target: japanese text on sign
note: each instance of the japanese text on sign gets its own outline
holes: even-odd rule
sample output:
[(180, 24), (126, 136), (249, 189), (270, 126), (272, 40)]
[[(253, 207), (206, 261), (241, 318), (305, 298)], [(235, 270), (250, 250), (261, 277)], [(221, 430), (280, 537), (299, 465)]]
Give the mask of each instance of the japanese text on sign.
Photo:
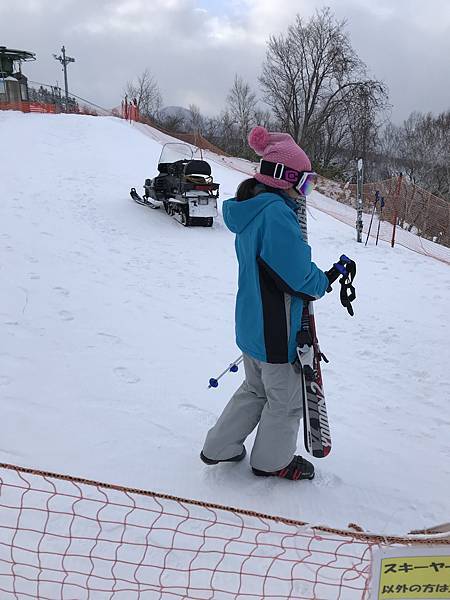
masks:
[(374, 584), (377, 595), (372, 596), (377, 600), (418, 600), (429, 599), (450, 600), (450, 548), (439, 548), (439, 552), (446, 552), (437, 554), (436, 549), (414, 547), (405, 549), (385, 550), (378, 557), (374, 555), (374, 560), (379, 559), (374, 567)]

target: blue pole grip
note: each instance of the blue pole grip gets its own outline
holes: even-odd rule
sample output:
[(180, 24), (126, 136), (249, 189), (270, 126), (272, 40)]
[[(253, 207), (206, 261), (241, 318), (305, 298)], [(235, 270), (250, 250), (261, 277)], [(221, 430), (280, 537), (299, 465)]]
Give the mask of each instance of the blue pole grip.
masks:
[(219, 380), (227, 373), (230, 372), (234, 373), (238, 371), (238, 365), (243, 361), (243, 357), (242, 355), (236, 359), (237, 360), (232, 363), (230, 363), (228, 367), (216, 378), (211, 378), (209, 381), (209, 388), (217, 388), (219, 384)]

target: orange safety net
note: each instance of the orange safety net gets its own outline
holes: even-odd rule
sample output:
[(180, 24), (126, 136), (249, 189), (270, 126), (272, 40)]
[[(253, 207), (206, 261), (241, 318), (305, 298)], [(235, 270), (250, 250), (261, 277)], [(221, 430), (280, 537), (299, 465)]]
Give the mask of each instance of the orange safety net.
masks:
[(310, 526), (306, 523), (229, 507), (4, 464), (0, 464), (0, 590), (2, 599), (78, 600), (104, 598), (110, 600), (184, 599), (197, 600), (254, 600), (262, 598), (276, 600), (366, 600), (370, 586), (371, 551), (375, 546), (438, 543), (450, 544), (449, 537), (384, 537), (353, 531)]
[(354, 535), (342, 535), (317, 531), (300, 522), (278, 520), (264, 515), (145, 492), (25, 470), (7, 465), (0, 467), (0, 588), (2, 600), (29, 598), (45, 600), (99, 598), (137, 600), (150, 598), (243, 600), (261, 598), (279, 600), (295, 598), (362, 599), (368, 588), (371, 543)]

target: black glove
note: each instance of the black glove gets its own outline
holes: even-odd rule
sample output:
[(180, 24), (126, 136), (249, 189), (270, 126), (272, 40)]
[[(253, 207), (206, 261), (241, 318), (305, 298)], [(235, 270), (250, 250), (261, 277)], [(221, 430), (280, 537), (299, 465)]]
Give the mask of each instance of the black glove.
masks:
[(345, 266), (339, 262), (334, 264), (332, 268), (325, 272), (326, 276), (327, 276), (329, 281), (329, 285), (326, 291), (331, 293), (332, 289), (331, 285), (337, 280), (339, 276), (346, 276), (348, 273)]
[(331, 285), (341, 276), (340, 282), (341, 286), (340, 297), (341, 304), (345, 307), (352, 317), (354, 313), (351, 303), (356, 299), (355, 289), (353, 285), (353, 281), (356, 275), (356, 263), (345, 255), (341, 255), (339, 260), (329, 271), (325, 272), (329, 280), (329, 285), (326, 291), (328, 292), (332, 291)]

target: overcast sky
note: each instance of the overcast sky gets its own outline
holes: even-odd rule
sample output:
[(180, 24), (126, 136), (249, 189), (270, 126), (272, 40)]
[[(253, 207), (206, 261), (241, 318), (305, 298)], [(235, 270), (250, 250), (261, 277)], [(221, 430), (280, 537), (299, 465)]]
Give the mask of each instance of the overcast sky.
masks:
[(51, 57), (65, 44), (69, 55), (77, 59), (69, 68), (69, 84), (74, 93), (108, 108), (119, 105), (126, 82), (148, 67), (159, 83), (165, 106), (197, 104), (208, 115), (216, 114), (222, 109), (235, 73), (240, 74), (256, 88), (269, 34), (284, 32), (297, 13), (307, 18), (324, 5), (330, 6), (338, 18), (347, 18), (347, 29), (354, 47), (367, 66), (371, 75), (386, 82), (389, 88), (393, 120), (399, 123), (414, 110), (438, 112), (450, 109), (450, 0), (313, 0), (19, 0), (0, 0), (0, 45), (33, 51), (37, 57), (36, 62), (25, 65), (24, 72), (34, 81), (63, 84), (62, 66)]

